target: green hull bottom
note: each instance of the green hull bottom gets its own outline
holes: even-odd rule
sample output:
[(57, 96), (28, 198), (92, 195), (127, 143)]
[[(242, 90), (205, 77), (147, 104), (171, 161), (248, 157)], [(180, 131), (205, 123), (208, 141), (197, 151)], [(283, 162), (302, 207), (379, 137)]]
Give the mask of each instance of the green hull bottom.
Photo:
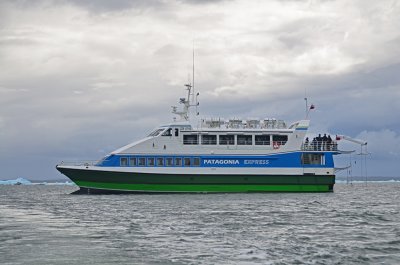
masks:
[(193, 185), (187, 184), (131, 184), (109, 183), (78, 181), (74, 181), (77, 185), (84, 188), (89, 193), (88, 189), (93, 189), (92, 193), (101, 193), (101, 191), (116, 191), (141, 192), (148, 193), (152, 192), (171, 193), (228, 193), (251, 192), (333, 192), (332, 185), (247, 185), (243, 184), (231, 185), (209, 185), (197, 184)]
[(332, 192), (335, 181), (335, 175), (221, 175), (215, 174), (211, 175), (189, 174), (178, 175), (174, 174), (160, 174), (125, 172), (117, 172), (86, 169), (77, 169), (57, 167), (59, 171), (68, 177), (81, 188), (81, 193), (124, 193), (128, 192), (143, 193), (155, 193), (159, 192), (168, 193), (213, 193), (218, 192), (222, 193), (235, 192)]

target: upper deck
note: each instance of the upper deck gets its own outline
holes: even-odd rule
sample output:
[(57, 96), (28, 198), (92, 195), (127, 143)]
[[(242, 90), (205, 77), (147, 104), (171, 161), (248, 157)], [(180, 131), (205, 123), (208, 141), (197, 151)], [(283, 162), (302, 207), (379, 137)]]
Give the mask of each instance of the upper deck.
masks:
[(136, 153), (145, 154), (149, 153), (190, 154), (211, 153), (218, 154), (254, 154), (252, 155), (300, 150), (302, 142), (307, 131), (309, 120), (302, 120), (292, 124), (288, 129), (284, 122), (275, 120), (271, 123), (265, 122), (270, 120), (264, 120), (257, 122), (253, 120), (236, 120), (223, 121), (218, 120), (218, 127), (215, 122), (210, 123), (203, 119), (196, 129), (187, 122), (172, 123), (158, 127), (145, 138), (137, 142), (128, 145), (113, 152), (114, 153)]

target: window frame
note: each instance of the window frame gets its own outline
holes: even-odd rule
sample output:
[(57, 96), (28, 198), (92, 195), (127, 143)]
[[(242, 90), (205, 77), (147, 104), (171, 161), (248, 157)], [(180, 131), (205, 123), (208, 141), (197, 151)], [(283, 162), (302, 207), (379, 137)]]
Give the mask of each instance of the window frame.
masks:
[[(225, 134), (223, 135), (218, 135), (218, 144), (221, 145), (235, 145), (235, 135), (231, 134)], [(232, 142), (229, 140), (222, 140), (225, 142), (221, 143), (221, 136), (224, 137), (231, 138), (232, 136)]]
[[(142, 167), (147, 165), (147, 159), (144, 157), (139, 157), (138, 160), (138, 166), (141, 166)], [(143, 162), (145, 163), (140, 163)]]
[[(135, 157), (129, 157), (129, 166), (135, 167), (136, 165), (137, 167), (137, 158)], [(134, 161), (134, 163), (130, 163), (133, 161)]]
[[(125, 167), (129, 166), (129, 161), (128, 157), (123, 156), (125, 157), (120, 157), (120, 165), (121, 167)], [(122, 160), (123, 162), (123, 160), (127, 161), (123, 164)]]
[[(201, 144), (204, 145), (217, 145), (217, 142), (218, 138), (216, 134), (210, 135), (204, 134), (206, 135), (201, 135)], [(206, 138), (209, 137), (215, 137), (215, 139), (206, 139), (206, 141), (203, 140), (205, 140), (204, 137)]]
[[(259, 146), (263, 146), (267, 145), (267, 146), (271, 145), (271, 136), (269, 133), (268, 135), (264, 134), (262, 135), (255, 135), (255, 145)], [(267, 141), (261, 140), (257, 140), (258, 137), (268, 137), (269, 140)]]
[(194, 157), (193, 159), (193, 163), (192, 163), (194, 167), (199, 167), (201, 163), (201, 161), (200, 157)]
[[(280, 145), (285, 145), (287, 142), (289, 137), (287, 136), (289, 135), (272, 135), (272, 142), (274, 143), (278, 143)], [(287, 139), (286, 140), (282, 140), (282, 137), (283, 138)], [(278, 138), (278, 140), (275, 139)], [(279, 139), (280, 137), (281, 139)]]
[[(174, 158), (172, 157), (166, 157), (165, 160), (165, 166), (170, 167), (174, 166)], [(167, 162), (170, 158), (171, 164), (168, 165)]]
[(163, 132), (161, 136), (172, 136), (172, 128), (169, 128), (167, 129)]
[[(147, 166), (151, 166), (154, 167), (155, 165), (155, 157), (147, 157), (146, 161), (147, 159)], [(153, 162), (150, 162), (151, 161)]]
[[(245, 134), (247, 135), (238, 135), (236, 136), (237, 140), (237, 145), (253, 145), (253, 135), (251, 135)], [(239, 137), (246, 137), (248, 138), (250, 136), (250, 142), (249, 144), (248, 139), (246, 139), (242, 143), (239, 141)]]
[[(174, 166), (176, 166), (181, 167), (182, 165), (182, 158), (180, 157), (175, 157), (174, 160)], [(177, 163), (175, 162), (179, 161), (179, 163)]]
[[(183, 137), (183, 144), (186, 145), (198, 145), (199, 143), (199, 135), (197, 134), (184, 134)], [(195, 139), (184, 139), (188, 137), (190, 138), (192, 137), (194, 138), (195, 136)]]
[[(183, 162), (183, 166), (186, 167), (191, 167), (193, 163), (192, 164), (192, 159), (189, 157), (184, 157)], [(187, 166), (186, 162), (189, 161), (189, 163)]]
[[(158, 167), (162, 167), (165, 166), (165, 162), (163, 157), (156, 157), (156, 161), (154, 162), (156, 162), (156, 166)], [(163, 161), (162, 162), (160, 165), (159, 161)]]

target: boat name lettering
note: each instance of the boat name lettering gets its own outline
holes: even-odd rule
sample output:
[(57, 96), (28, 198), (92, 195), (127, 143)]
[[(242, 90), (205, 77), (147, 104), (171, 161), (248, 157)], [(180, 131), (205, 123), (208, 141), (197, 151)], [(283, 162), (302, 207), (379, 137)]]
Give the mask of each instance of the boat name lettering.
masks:
[(244, 164), (247, 165), (265, 165), (269, 164), (269, 160), (244, 160)]
[(205, 159), (204, 162), (204, 164), (217, 165), (236, 165), (240, 164), (239, 161), (239, 160), (217, 159)]

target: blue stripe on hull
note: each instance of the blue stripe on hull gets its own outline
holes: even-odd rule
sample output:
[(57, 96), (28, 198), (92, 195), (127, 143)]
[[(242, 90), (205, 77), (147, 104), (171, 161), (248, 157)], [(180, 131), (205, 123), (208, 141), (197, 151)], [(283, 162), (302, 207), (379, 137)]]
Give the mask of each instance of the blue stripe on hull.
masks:
[[(269, 155), (167, 155), (163, 154), (157, 155), (125, 155), (115, 154), (108, 157), (99, 163), (98, 166), (111, 167), (118, 167), (121, 163), (121, 158), (126, 158), (128, 162), (130, 158), (146, 158), (154, 158), (156, 163), (157, 158), (163, 158), (163, 165), (158, 167), (166, 166), (165, 158), (182, 158), (182, 165), (178, 165), (184, 168), (184, 159), (187, 158), (191, 159), (191, 166), (206, 167), (246, 168), (297, 168), (301, 167), (312, 168), (334, 168), (333, 153), (331, 152), (319, 152), (319, 154), (323, 154), (325, 162), (323, 165), (313, 164), (303, 165), (301, 162), (301, 156), (304, 152), (297, 151), (297, 152), (284, 153)], [(198, 158), (200, 162), (196, 165), (193, 164), (194, 158)], [(146, 165), (144, 166), (157, 166), (155, 165)], [(128, 164), (124, 166), (130, 165)]]

